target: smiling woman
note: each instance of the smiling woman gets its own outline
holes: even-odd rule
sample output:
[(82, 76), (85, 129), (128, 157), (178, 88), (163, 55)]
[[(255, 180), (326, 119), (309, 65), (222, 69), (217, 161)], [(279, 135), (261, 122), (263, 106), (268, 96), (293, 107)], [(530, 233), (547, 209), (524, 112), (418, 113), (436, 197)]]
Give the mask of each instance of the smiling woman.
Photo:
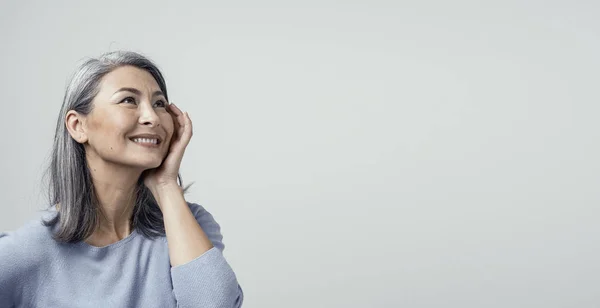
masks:
[(159, 69), (148, 59), (138, 53), (119, 51), (105, 54), (97, 59), (89, 59), (80, 66), (67, 88), (58, 121), (49, 170), (49, 208), (41, 221), (33, 221), (13, 232), (0, 234), (0, 307), (241, 307), (244, 295), (235, 274), (223, 255), (224, 245), (220, 226), (202, 205), (185, 201), (179, 169), (185, 150), (193, 134), (192, 123), (188, 114), (168, 102), (166, 83)]
[[(131, 185), (135, 182), (130, 178), (139, 176), (141, 171), (158, 167), (167, 153), (169, 144), (174, 130), (173, 116), (169, 111), (174, 109), (173, 105), (167, 106), (166, 89), (162, 80), (162, 88), (150, 72), (135, 66), (125, 65), (114, 69), (100, 80), (99, 89), (91, 103), (93, 109), (89, 112), (82, 108), (69, 110), (66, 114), (66, 128), (76, 141), (84, 146), (92, 172), (111, 171), (114, 171), (104, 167), (105, 163), (114, 164), (119, 164), (118, 172), (122, 174), (119, 178), (127, 178), (126, 183)], [(166, 141), (149, 147), (139, 145), (147, 145), (152, 142), (147, 139)], [(141, 144), (132, 140), (136, 138), (144, 138)], [(161, 75), (156, 74), (159, 79)]]

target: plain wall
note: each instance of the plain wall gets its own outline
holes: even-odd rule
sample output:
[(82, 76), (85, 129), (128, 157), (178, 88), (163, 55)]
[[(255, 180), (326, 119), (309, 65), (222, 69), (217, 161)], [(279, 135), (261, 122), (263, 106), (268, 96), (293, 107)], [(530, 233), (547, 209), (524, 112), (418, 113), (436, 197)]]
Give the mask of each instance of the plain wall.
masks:
[(1, 179), (0, 230), (14, 230), (37, 215), (36, 211), (47, 205), (41, 179), (51, 147), (57, 117), (68, 79), (82, 59), (121, 48), (142, 52), (156, 62), (165, 74), (171, 101), (188, 111), (194, 123), (194, 135), (185, 155), (181, 172), (185, 182), (195, 181), (187, 200), (204, 205), (222, 226), (226, 256), (245, 292), (245, 308), (369, 307), (600, 307), (599, 153), (600, 5), (597, 1), (215, 1), (191, 2), (141, 1), (15, 1), (0, 1)]

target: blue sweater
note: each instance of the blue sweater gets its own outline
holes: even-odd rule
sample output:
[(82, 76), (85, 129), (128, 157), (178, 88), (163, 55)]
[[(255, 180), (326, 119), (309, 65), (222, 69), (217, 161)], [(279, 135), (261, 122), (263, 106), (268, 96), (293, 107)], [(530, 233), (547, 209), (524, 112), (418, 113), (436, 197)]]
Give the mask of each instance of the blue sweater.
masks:
[[(199, 224), (215, 246), (190, 262), (171, 268), (166, 237), (161, 237), (151, 240), (134, 230), (128, 237), (104, 247), (95, 247), (83, 242), (72, 244), (59, 243), (53, 240), (50, 228), (42, 225), (39, 219), (30, 222), (12, 233), (0, 233), (0, 307), (94, 307), (211, 307), (234, 308), (241, 307), (244, 295), (234, 272), (222, 254), (224, 247), (219, 225), (201, 205), (188, 203)], [(47, 219), (57, 214), (56, 210), (47, 210), (42, 216)]]

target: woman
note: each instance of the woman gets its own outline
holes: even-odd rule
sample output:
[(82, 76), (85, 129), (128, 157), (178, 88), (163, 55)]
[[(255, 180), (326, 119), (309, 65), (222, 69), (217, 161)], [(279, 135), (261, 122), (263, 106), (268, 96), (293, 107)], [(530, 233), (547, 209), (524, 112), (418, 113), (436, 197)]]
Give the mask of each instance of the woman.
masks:
[(50, 206), (42, 221), (32, 221), (14, 232), (0, 234), (0, 307), (241, 307), (244, 295), (235, 275), (222, 253), (224, 246), (219, 225), (201, 205), (185, 202), (179, 169), (184, 152), (192, 136), (192, 124), (188, 114), (169, 102), (165, 81), (160, 71), (150, 60), (135, 52), (112, 52), (84, 62), (73, 77), (67, 89), (58, 121), (49, 172), (50, 178), (49, 187)]

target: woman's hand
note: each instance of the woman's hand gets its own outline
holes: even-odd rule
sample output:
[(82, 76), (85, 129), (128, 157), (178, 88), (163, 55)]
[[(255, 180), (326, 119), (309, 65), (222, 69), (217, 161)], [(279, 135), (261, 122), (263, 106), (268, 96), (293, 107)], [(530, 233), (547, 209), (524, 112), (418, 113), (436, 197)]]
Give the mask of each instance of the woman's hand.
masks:
[(190, 141), (193, 134), (191, 120), (187, 112), (183, 112), (173, 104), (167, 105), (167, 111), (172, 115), (174, 123), (174, 131), (171, 139), (168, 153), (160, 166), (154, 169), (144, 171), (144, 183), (154, 194), (159, 188), (173, 184), (177, 185), (177, 179), (182, 159), (186, 148)]

